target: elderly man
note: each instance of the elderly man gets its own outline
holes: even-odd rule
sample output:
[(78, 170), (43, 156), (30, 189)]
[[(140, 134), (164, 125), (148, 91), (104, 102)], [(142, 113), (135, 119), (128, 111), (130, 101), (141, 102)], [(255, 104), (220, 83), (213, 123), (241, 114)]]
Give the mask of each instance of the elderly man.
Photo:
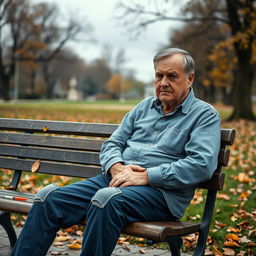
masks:
[(197, 184), (209, 179), (216, 167), (220, 138), (220, 118), (215, 109), (208, 104), (196, 98), (191, 87), (194, 79), (194, 62), (189, 53), (181, 49), (173, 48), (168, 48), (156, 54), (154, 58), (156, 97), (150, 97), (143, 100), (125, 116), (119, 127), (103, 145), (100, 157), (103, 174), (93, 178), (63, 187), (57, 187), (50, 185), (38, 193), (25, 225), (11, 255), (26, 256), (38, 256), (46, 254), (55, 237), (57, 231), (61, 228), (66, 228), (86, 219), (87, 224), (84, 236), (82, 251), (81, 255), (92, 256), (111, 255), (122, 229), (127, 223), (135, 221), (151, 221), (177, 219), (182, 217), (193, 196)]

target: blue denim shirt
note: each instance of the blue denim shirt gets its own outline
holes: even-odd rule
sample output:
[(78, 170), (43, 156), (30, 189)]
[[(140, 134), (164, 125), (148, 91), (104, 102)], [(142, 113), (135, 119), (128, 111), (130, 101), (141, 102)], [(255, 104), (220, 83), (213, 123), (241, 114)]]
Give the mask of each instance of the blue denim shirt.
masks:
[(207, 103), (195, 97), (192, 89), (184, 101), (172, 112), (166, 115), (162, 112), (161, 102), (155, 97), (150, 97), (143, 100), (125, 116), (122, 122), (118, 128), (107, 141), (103, 144), (100, 156), (103, 171), (107, 172), (112, 165), (118, 162), (122, 162), (125, 164), (135, 164), (147, 168), (147, 171), (150, 185), (157, 188), (161, 191), (172, 214), (181, 219), (194, 194), (195, 190), (197, 184), (210, 179), (216, 167), (220, 142), (220, 117), (215, 109)]

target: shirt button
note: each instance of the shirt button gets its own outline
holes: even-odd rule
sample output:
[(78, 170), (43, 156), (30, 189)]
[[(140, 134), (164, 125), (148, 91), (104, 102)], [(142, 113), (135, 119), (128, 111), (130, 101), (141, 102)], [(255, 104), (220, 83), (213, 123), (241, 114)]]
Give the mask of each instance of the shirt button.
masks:
[(157, 130), (153, 132), (154, 135), (158, 134), (158, 131)]

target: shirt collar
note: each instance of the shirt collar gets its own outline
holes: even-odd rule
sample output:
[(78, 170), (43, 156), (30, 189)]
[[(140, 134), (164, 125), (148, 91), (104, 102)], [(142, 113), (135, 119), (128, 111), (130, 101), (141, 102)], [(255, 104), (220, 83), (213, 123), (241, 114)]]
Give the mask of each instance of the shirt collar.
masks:
[[(193, 101), (195, 97), (194, 94), (193, 89), (191, 86), (190, 91), (188, 95), (185, 99), (180, 105), (176, 107), (176, 109), (180, 108), (182, 113), (187, 114), (188, 114), (191, 108)], [(154, 97), (151, 105), (150, 108), (156, 108), (156, 109), (161, 105), (161, 101), (156, 97)]]

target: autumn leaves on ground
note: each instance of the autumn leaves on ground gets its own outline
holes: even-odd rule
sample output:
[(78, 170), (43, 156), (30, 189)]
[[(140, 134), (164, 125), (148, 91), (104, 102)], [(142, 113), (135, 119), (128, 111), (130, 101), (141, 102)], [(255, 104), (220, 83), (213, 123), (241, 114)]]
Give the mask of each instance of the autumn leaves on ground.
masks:
[[(237, 132), (235, 143), (231, 148), (231, 155), (228, 167), (223, 169), (226, 175), (224, 190), (218, 193), (218, 197), (208, 239), (205, 255), (228, 255), (249, 256), (256, 255), (256, 180), (255, 176), (256, 172), (256, 123), (243, 120), (228, 122), (222, 122), (222, 128), (235, 128)], [(119, 123), (124, 115), (131, 107), (131, 105), (126, 106), (112, 105), (105, 106), (101, 105), (71, 104), (41, 104), (37, 103), (28, 105), (24, 104), (13, 105), (9, 104), (4, 104), (0, 105), (0, 117), (59, 120), (87, 122), (94, 122)], [(27, 192), (36, 191), (46, 185), (55, 181), (63, 185), (73, 182), (75, 180), (65, 177), (60, 177), (56, 180), (49, 176), (32, 175), (24, 176), (24, 182), (20, 189)], [(67, 242), (70, 249), (79, 249), (81, 247), (82, 233), (80, 228), (76, 226), (60, 232), (55, 242), (56, 246), (60, 246)], [(202, 202), (205, 195), (202, 190), (198, 190), (186, 214), (183, 218), (185, 220), (196, 221), (202, 217)], [(120, 238), (119, 243), (124, 245), (128, 243), (136, 243), (140, 245), (145, 245), (145, 240), (138, 238), (134, 238), (125, 236)], [(184, 238), (184, 251), (188, 251), (194, 247), (197, 237), (195, 234)], [(7, 170), (0, 170), (0, 186), (4, 187), (9, 185), (8, 180), (11, 172)], [(25, 217), (13, 216), (13, 220), (20, 226), (24, 221)], [(69, 233), (74, 233), (81, 237), (75, 241), (70, 240)], [(228, 110), (217, 107), (221, 115), (225, 116)], [(165, 247), (165, 244), (160, 244), (159, 247)], [(141, 252), (143, 255), (143, 248)]]

